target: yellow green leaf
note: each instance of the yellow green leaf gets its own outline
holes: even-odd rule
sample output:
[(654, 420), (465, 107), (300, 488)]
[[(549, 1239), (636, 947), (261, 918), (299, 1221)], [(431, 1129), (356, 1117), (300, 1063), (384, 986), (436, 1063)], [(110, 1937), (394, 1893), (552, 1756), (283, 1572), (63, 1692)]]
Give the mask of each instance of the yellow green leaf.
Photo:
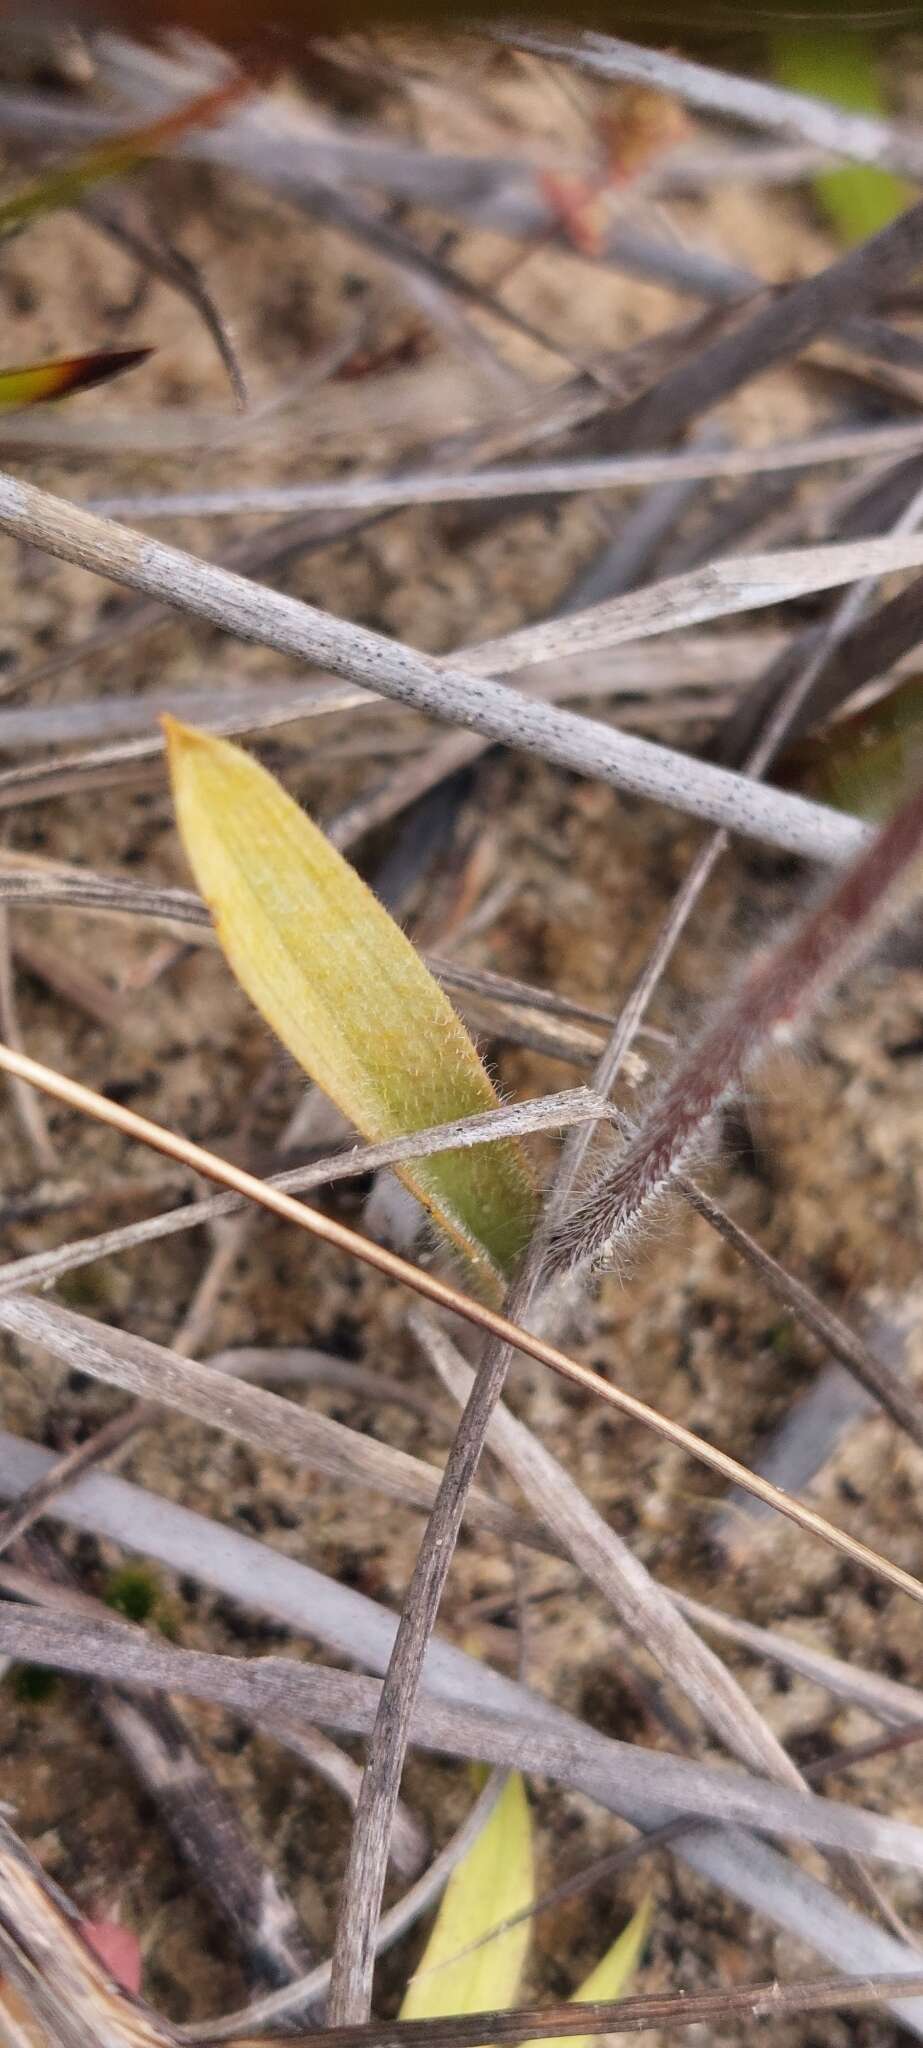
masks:
[(0, 409), (20, 408), (48, 402), (108, 380), (146, 360), (151, 352), (147, 347), (122, 350), (98, 351), (30, 364), (0, 369)]
[[(497, 1107), (496, 1092), (458, 1015), (404, 934), (361, 879), (272, 776), (238, 747), (169, 720), (164, 720), (177, 821), (196, 881), (212, 912), (219, 942), (238, 981), (290, 1052), (366, 1138), (378, 1142)], [(447, 1151), (401, 1167), (401, 1177), (494, 1293), (528, 1239), (535, 1213), (535, 1190), (520, 1147), (510, 1140)]]
[(515, 1999), (531, 1935), (531, 1922), (528, 1918), (469, 1953), (472, 1945), (499, 1923), (529, 1908), (535, 1899), (531, 1819), (523, 1778), (513, 1773), (480, 1834), (449, 1880), (426, 1949), (408, 1988), (400, 2013), (400, 2019), (424, 2019), (508, 2008)]
[(233, 104), (253, 90), (250, 80), (237, 75), (231, 80), (198, 96), (167, 114), (134, 129), (103, 139), (63, 166), (46, 171), (31, 184), (0, 203), (0, 238), (17, 232), (33, 220), (55, 209), (75, 205), (87, 190), (112, 177), (123, 176), (151, 158), (157, 156), (192, 129), (215, 124)]
[[(884, 114), (886, 109), (879, 82), (873, 39), (862, 28), (841, 23), (787, 27), (773, 38), (773, 69), (781, 84), (828, 100), (850, 111)], [(848, 244), (859, 243), (891, 222), (915, 197), (911, 187), (887, 171), (857, 163), (817, 174), (811, 186), (841, 239)]]
[[(625, 1996), (641, 1958), (648, 1935), (652, 1910), (652, 1897), (648, 1894), (611, 1948), (573, 1995), (576, 2002), (586, 2003), (616, 2000)], [(593, 2048), (598, 2036), (578, 2035), (564, 2038), (558, 2048)], [(539, 2039), (525, 2044), (525, 2048), (542, 2048)]]

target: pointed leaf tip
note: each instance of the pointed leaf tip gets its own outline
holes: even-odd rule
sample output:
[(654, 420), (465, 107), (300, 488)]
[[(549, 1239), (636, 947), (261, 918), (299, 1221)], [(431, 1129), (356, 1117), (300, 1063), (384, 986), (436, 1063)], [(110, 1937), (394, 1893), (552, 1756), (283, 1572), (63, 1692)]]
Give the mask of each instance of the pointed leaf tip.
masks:
[[(573, 1996), (575, 2003), (610, 2002), (626, 1996), (642, 1957), (649, 1933), (653, 1907), (652, 1894), (648, 1892), (630, 1920), (600, 1962), (581, 1984)], [(595, 2048), (598, 2036), (577, 2035), (564, 2038), (557, 2048)], [(523, 2048), (542, 2048), (541, 2036), (525, 2044)]]
[(147, 346), (122, 350), (101, 350), (30, 364), (0, 368), (0, 410), (27, 407), (56, 400), (107, 381), (137, 366), (153, 353)]
[(160, 716), (160, 723), (166, 742), (171, 763), (175, 760), (179, 763), (184, 748), (195, 748), (206, 736), (196, 728), (188, 725), (170, 712), (162, 712)]
[[(497, 1094), (458, 1015), (402, 931), (352, 868), (272, 776), (238, 747), (165, 716), (163, 721), (178, 827), (198, 885), (212, 912), (219, 942), (240, 984), (290, 1052), (366, 1138), (378, 1142), (497, 1107)], [(528, 1240), (535, 1214), (535, 1189), (520, 1147), (509, 1139), (435, 1155), (400, 1168), (402, 1178), (493, 1294)]]

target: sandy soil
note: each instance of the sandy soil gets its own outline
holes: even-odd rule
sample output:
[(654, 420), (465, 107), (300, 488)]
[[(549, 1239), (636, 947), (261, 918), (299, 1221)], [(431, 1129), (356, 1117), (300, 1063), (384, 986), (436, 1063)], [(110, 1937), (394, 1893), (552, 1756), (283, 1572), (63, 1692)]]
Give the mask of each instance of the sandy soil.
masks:
[[(711, 1181), (736, 1214), (848, 1315), (874, 1297), (882, 1313), (919, 1277), (923, 1151), (917, 1057), (894, 1054), (921, 1035), (920, 976), (869, 970), (854, 977), (801, 1051), (766, 1072), (720, 1157)], [(680, 821), (540, 767), (508, 758), (483, 765), (401, 914), (433, 944), (453, 905), (454, 878), (478, 834), (487, 836), (477, 878), (481, 897), (509, 876), (516, 886), (464, 957), (610, 1008), (629, 986), (698, 840)], [(709, 1536), (717, 1487), (699, 1470), (575, 1392), (523, 1367), (511, 1398), (663, 1580), (879, 1670), (923, 1682), (923, 1643), (916, 1611), (776, 1521), (738, 1533), (733, 1563)], [(0, 1791), (47, 1870), (96, 1915), (116, 1909), (143, 1939), (146, 1993), (176, 2020), (238, 2005), (248, 1992), (218, 1920), (190, 1883), (77, 1682), (30, 1704), (9, 1679), (0, 1690)], [(12, 923), (126, 993), (117, 1025), (106, 1027), (22, 970), (16, 988), (28, 1048), (155, 1117), (217, 1146), (233, 1141), (241, 1104), (268, 1073), (253, 1135), (267, 1146), (303, 1090), (215, 956), (195, 949), (168, 956), (140, 997), (127, 983), (160, 956), (161, 940), (125, 926), (19, 913)], [(818, 1370), (815, 1352), (700, 1223), (669, 1209), (628, 1271), (608, 1278), (576, 1345), (587, 1362), (747, 1459)], [(447, 512), (407, 512), (286, 572), (286, 588), (439, 650), (543, 614), (600, 541), (596, 512), (569, 504), (483, 528)], [(200, 262), (233, 333), (255, 401), (273, 395), (367, 306), (376, 335), (400, 334), (409, 318), (391, 279), (365, 255), (240, 183), (163, 165), (148, 186), (186, 252)], [(121, 387), (77, 401), (85, 418), (231, 407), (213, 349), (191, 310), (78, 219), (50, 220), (6, 251), (0, 279), (5, 359), (100, 343), (155, 342), (153, 360)], [(123, 1469), (136, 1480), (334, 1573), (397, 1608), (422, 1527), (417, 1515), (269, 1461), (191, 1424), (168, 1418), (138, 1441)], [(310, 1341), (432, 1391), (404, 1332), (401, 1294), (262, 1219), (216, 1305), (207, 1346)], [(327, 1945), (347, 1839), (344, 1806), (328, 1789), (215, 1710), (187, 1709), (217, 1773), (293, 1895), (318, 1948)], [(376, 407), (405, 405), (410, 378), (400, 371), (369, 386), (332, 386), (338, 433), (316, 441), (310, 395), (300, 415), (301, 448), (274, 434), (216, 453), (15, 457), (22, 472), (77, 496), (126, 482), (280, 478), (395, 454), (412, 434), (374, 426)], [(663, 1740), (627, 1677), (609, 1612), (562, 1562), (532, 1557), (524, 1568), (526, 1673), (538, 1687), (612, 1733)], [(5, 819), (8, 846), (154, 881), (187, 882), (162, 779), (16, 808)], [(654, 1022), (684, 1034), (754, 945), (805, 896), (806, 879), (767, 857), (741, 853), (723, 863), (658, 1000)], [(811, 1960), (662, 1858), (652, 1866), (657, 1908), (643, 1989), (792, 1974)], [(855, 1426), (817, 1480), (816, 1502), (844, 1526), (918, 1571), (920, 1456), (882, 1419)], [(627, 345), (677, 315), (667, 293), (537, 252), (509, 288), (511, 301), (574, 350)], [(37, 688), (37, 702), (168, 687), (280, 673), (277, 660), (180, 623)], [(32, 665), (111, 615), (112, 592), (87, 576), (7, 545), (0, 552), (0, 662)], [(209, 1252), (193, 1234), (75, 1275), (60, 1298), (165, 1343), (177, 1331)], [(831, 252), (804, 199), (735, 193), (670, 209), (677, 229), (781, 279), (813, 268)], [(117, 1396), (5, 1346), (0, 1372), (3, 1425), (60, 1449), (116, 1411)], [(444, 1633), (511, 1670), (518, 1655), (511, 1563), (495, 1544), (472, 1537), (458, 1551), (442, 1615)], [(352, 758), (305, 725), (261, 750), (315, 814), (327, 818), (381, 773), (376, 751), (404, 724), (385, 710)], [(631, 1883), (578, 1900), (538, 1922), (532, 1985), (561, 1996), (596, 1958), (649, 1880), (641, 1870)], [(753, 1697), (800, 1761), (872, 1731), (865, 1718), (730, 1654)], [(163, 1610), (182, 1644), (256, 1653), (283, 1638), (226, 1603), (161, 1572)], [(617, 1826), (583, 1800), (535, 1787), (543, 1884), (620, 1839)], [(788, 373), (761, 378), (727, 414), (736, 432), (764, 437), (797, 430), (836, 407), (833, 387)], [(431, 1425), (400, 1409), (315, 1390), (309, 1403), (399, 1445), (442, 1456), (452, 1417), (435, 1393)], [(160, 1170), (75, 1116), (54, 1110), (48, 1118), (62, 1173), (77, 1181)], [(465, 1771), (413, 1759), (404, 1791), (440, 1842), (472, 1797)], [(858, 1774), (841, 1793), (923, 1821), (923, 1766), (913, 1751)], [(574, 110), (503, 66), (477, 81), (481, 101), (512, 122), (571, 122)], [(884, 2048), (897, 2030), (867, 2017), (776, 2027), (777, 2048)], [(441, 388), (430, 361), (419, 386), (445, 426), (497, 409), (497, 398), (456, 357)], [(572, 1067), (497, 1043), (488, 1048), (503, 1087), (515, 1097), (570, 1084)], [(479, 123), (444, 81), (416, 104), (421, 130), (465, 143)], [(90, 1204), (74, 1218), (5, 1227), (4, 1257), (98, 1226)], [(61, 1537), (61, 1548), (89, 1590), (103, 1591), (118, 1556), (104, 1544)], [(32, 1187), (36, 1168), (9, 1102), (3, 1101), (4, 1187)], [(561, 365), (490, 329), (508, 364), (551, 377)], [(381, 2010), (394, 2008), (418, 1935), (381, 1968)], [(483, 236), (464, 248), (472, 275), (496, 276), (510, 251)], [(921, 1927), (916, 1885), (889, 1887), (911, 1927)], [(183, 524), (188, 546), (215, 546), (206, 524)], [(385, 837), (361, 853), (370, 872), (387, 849)], [(357, 1217), (357, 1196), (343, 1194), (337, 1213)]]

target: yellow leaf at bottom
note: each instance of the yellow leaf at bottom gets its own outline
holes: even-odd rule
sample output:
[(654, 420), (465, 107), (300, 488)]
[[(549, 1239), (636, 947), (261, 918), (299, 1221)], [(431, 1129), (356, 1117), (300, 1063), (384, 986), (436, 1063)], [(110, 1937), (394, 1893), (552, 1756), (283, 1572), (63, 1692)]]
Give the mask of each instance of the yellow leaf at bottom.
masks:
[(428, 1944), (408, 1988), (400, 2013), (400, 2019), (426, 2019), (509, 2007), (515, 1998), (531, 1934), (530, 1918), (472, 1950), (472, 1946), (499, 1923), (530, 1907), (535, 1899), (531, 1820), (524, 1784), (519, 1774), (512, 1775), (475, 1843), (450, 1877)]

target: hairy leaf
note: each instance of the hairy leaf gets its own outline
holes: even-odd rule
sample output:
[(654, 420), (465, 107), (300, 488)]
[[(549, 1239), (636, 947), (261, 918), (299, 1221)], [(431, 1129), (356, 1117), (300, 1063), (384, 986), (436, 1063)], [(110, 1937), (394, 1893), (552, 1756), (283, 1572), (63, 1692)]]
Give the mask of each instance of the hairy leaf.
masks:
[[(496, 1094), (462, 1022), (412, 946), (362, 880), (274, 779), (240, 749), (167, 718), (164, 722), (178, 824), (197, 882), (212, 912), (219, 942), (238, 980), (291, 1053), (364, 1135), (375, 1142), (497, 1107)], [(400, 1166), (400, 1176), (494, 1292), (528, 1238), (535, 1211), (535, 1192), (519, 1145), (508, 1139), (472, 1150), (458, 1148)]]
[(400, 2019), (421, 2019), (511, 2006), (516, 1995), (531, 1934), (531, 1919), (525, 1919), (472, 1951), (471, 1946), (493, 1927), (532, 1905), (534, 1898), (534, 1879), (531, 1818), (522, 1777), (514, 1772), (479, 1836), (449, 1880), (430, 1938), (401, 2006)]

